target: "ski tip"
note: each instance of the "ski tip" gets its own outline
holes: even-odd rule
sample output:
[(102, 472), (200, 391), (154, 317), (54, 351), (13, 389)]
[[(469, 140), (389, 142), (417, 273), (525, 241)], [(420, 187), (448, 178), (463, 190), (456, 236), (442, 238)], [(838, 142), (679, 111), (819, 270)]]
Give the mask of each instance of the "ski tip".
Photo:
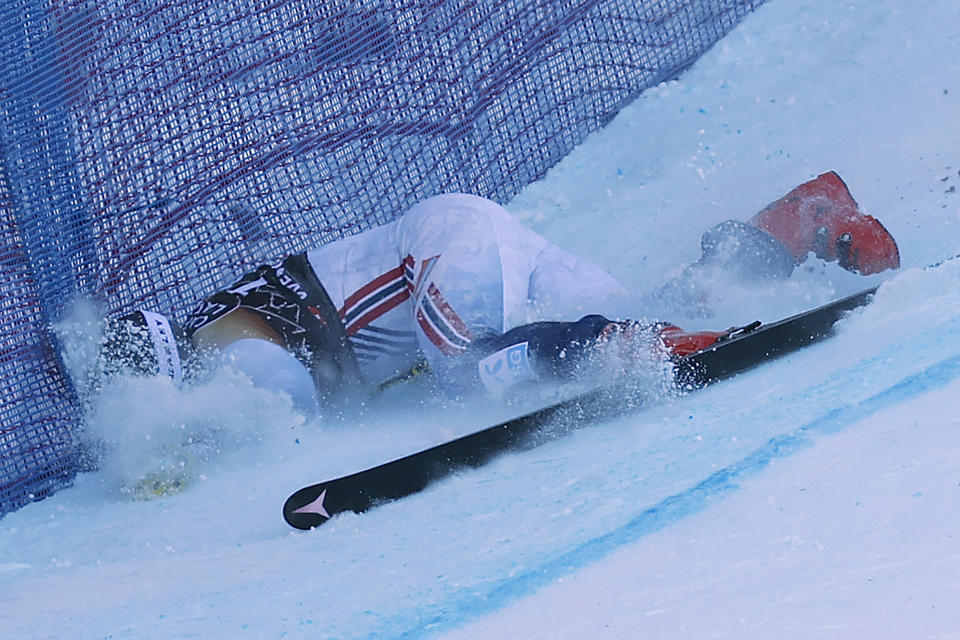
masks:
[(314, 528), (326, 522), (331, 516), (325, 507), (326, 489), (324, 488), (319, 491), (299, 491), (290, 496), (284, 504), (283, 515), (286, 522), (297, 529), (306, 530)]

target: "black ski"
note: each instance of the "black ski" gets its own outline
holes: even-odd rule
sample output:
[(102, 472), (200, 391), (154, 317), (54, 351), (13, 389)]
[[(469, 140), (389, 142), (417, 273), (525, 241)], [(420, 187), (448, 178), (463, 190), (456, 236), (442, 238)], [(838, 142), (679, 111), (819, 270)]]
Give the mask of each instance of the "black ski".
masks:
[[(302, 488), (291, 495), (284, 504), (283, 513), (285, 520), (294, 528), (307, 529), (321, 525), (332, 516), (343, 511), (362, 512), (374, 506), (418, 492), (434, 481), (465, 467), (477, 467), (506, 451), (530, 447), (575, 428), (626, 412), (643, 404), (643, 398), (634, 390), (611, 387), (590, 392), (559, 403), (363, 471)], [(724, 340), (677, 363), (676, 372), (678, 382), (692, 390), (757, 366), (770, 359), (787, 354), (830, 335), (834, 325), (845, 312), (867, 304), (876, 286), (815, 309), (769, 324), (753, 323), (737, 330)]]

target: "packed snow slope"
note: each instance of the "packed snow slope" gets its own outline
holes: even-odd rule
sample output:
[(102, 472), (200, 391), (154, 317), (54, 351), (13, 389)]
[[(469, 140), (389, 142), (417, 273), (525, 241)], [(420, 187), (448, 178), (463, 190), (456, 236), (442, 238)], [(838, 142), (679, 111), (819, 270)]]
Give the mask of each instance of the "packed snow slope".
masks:
[[(281, 503), (293, 489), (435, 443), (507, 414), (508, 409), (402, 402), (343, 421), (326, 416), (304, 422), (285, 399), (260, 392), (227, 370), (199, 389), (178, 391), (158, 380), (129, 381), (97, 401), (90, 427), (115, 436), (100, 472), (80, 475), (74, 487), (0, 520), (0, 618), (7, 638), (638, 638), (960, 638), (960, 327), (960, 260), (943, 260), (960, 252), (960, 6), (952, 0), (769, 1), (680, 78), (648, 92), (508, 206), (515, 215), (562, 246), (604, 265), (640, 296), (697, 257), (700, 232), (726, 218), (744, 219), (800, 182), (832, 168), (843, 176), (863, 209), (878, 217), (899, 241), (903, 267), (895, 273), (865, 279), (812, 259), (776, 289), (717, 283), (711, 319), (672, 317), (677, 323), (718, 327), (780, 317), (882, 281), (873, 304), (846, 317), (828, 341), (692, 395), (663, 397), (646, 409), (456, 475), (418, 495), (357, 515), (341, 515), (313, 532), (290, 531), (280, 518)], [(153, 460), (149, 453), (190, 433), (215, 444), (190, 470), (193, 482), (180, 494), (140, 503), (120, 494), (117, 488)]]

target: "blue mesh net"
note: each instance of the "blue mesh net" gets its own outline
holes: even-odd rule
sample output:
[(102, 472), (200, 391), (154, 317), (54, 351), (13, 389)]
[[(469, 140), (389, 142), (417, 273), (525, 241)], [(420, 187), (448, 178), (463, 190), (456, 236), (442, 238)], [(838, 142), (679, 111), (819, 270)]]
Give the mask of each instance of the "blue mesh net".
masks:
[(2, 111), (0, 115), (0, 207), (4, 220), (0, 253), (0, 375), (3, 381), (0, 436), (0, 514), (68, 484), (78, 465), (76, 438), (81, 419), (76, 396), (64, 373), (50, 326), (79, 294), (95, 298), (109, 311), (146, 307), (182, 317), (198, 299), (264, 259), (288, 254), (389, 221), (416, 201), (443, 191), (467, 191), (505, 202), (549, 168), (644, 89), (678, 74), (763, 0), (407, 0), (342, 2), (323, 0), (4, 0), (0, 13)]

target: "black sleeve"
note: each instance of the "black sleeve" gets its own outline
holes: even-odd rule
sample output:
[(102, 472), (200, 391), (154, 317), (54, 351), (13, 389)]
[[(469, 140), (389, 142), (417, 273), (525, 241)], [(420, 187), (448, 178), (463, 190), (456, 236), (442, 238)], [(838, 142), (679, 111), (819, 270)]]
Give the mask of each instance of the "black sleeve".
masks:
[(603, 330), (611, 321), (600, 315), (588, 315), (575, 322), (539, 322), (517, 327), (501, 335), (490, 335), (476, 338), (469, 347), (466, 360), (476, 369), (476, 363), (485, 357), (509, 346), (527, 342), (532, 368), (540, 380), (563, 380), (571, 378), (577, 370), (577, 366), (596, 342)]

